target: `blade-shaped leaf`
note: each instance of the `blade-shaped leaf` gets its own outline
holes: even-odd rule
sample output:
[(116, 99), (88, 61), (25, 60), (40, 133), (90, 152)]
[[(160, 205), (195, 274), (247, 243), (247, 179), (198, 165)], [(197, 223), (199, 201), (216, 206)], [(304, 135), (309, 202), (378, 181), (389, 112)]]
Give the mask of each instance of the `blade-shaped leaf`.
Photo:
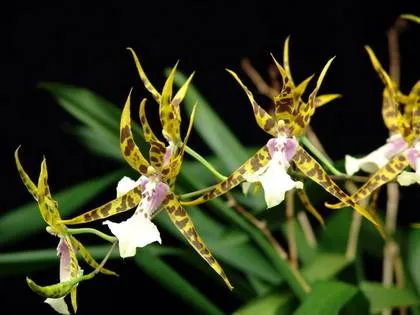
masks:
[[(111, 147), (119, 148), (119, 127), (122, 107), (124, 106), (122, 102), (120, 106), (116, 106), (104, 98), (87, 89), (62, 83), (48, 82), (41, 82), (40, 87), (46, 90), (55, 97), (59, 105), (61, 106), (74, 117), (86, 125), (100, 138), (106, 140)], [(138, 137), (136, 143), (143, 152), (147, 151), (147, 146), (142, 137)], [(133, 124), (133, 133), (136, 135), (142, 135), (138, 124)], [(93, 144), (89, 143), (90, 147)]]
[(310, 281), (328, 280), (333, 277), (350, 264), (350, 261), (348, 260), (342, 255), (326, 253), (318, 253), (312, 262), (304, 266), (302, 270), (302, 274)]
[[(46, 224), (42, 219), (39, 213), (38, 206), (35, 201), (29, 203), (9, 211), (8, 213), (0, 217), (0, 245), (4, 245), (11, 242), (15, 243), (19, 240), (23, 239), (45, 228)], [(101, 192), (110, 185), (114, 183), (123, 176), (124, 172), (120, 170), (104, 176), (89, 180), (69, 188), (63, 190), (55, 195), (55, 199), (59, 202), (60, 214), (64, 217), (76, 212), (86, 203)]]
[(264, 315), (289, 314), (291, 306), (293, 305), (294, 299), (292, 294), (288, 293), (274, 293), (255, 299), (243, 306), (234, 313), (236, 315), (252, 315), (259, 314)]
[(401, 306), (406, 307), (420, 304), (420, 298), (408, 289), (396, 288), (397, 287), (386, 288), (380, 283), (364, 282), (360, 284), (360, 288), (370, 302), (370, 312), (375, 313), (379, 312), (384, 309), (388, 308), (392, 308)]
[(164, 287), (171, 291), (185, 302), (195, 308), (201, 314), (223, 314), (223, 312), (214, 304), (209, 300), (196, 288), (183, 278), (171, 267), (158, 257), (150, 252), (148, 246), (139, 251), (135, 258), (137, 264), (145, 273), (154, 278)]
[(358, 291), (356, 287), (340, 282), (327, 281), (329, 282), (322, 282), (314, 284), (311, 292), (293, 315), (310, 315), (339, 314), (339, 311)]

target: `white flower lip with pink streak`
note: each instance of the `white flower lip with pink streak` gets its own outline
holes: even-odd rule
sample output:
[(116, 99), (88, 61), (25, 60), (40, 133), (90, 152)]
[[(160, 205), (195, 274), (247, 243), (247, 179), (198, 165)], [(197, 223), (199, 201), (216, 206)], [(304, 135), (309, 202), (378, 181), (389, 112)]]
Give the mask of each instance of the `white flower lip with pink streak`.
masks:
[[(60, 258), (60, 283), (66, 281), (71, 280), (70, 265), (70, 254), (69, 250), (68, 245), (64, 239), (61, 238), (57, 247), (57, 254)], [(61, 314), (70, 314), (68, 307), (63, 297), (59, 298), (47, 298), (44, 302), (48, 304), (57, 312)]]
[(419, 142), (413, 147), (408, 149), (407, 152), (407, 157), (410, 163), (411, 168), (415, 170), (415, 172), (413, 172), (403, 171), (397, 178), (398, 183), (403, 186), (408, 186), (412, 184), (416, 183), (420, 184), (420, 142)]
[(345, 167), (347, 175), (352, 175), (361, 170), (366, 171), (364, 172), (372, 173), (386, 165), (392, 157), (399, 153), (403, 150), (407, 148), (407, 144), (403, 138), (399, 135), (394, 135), (387, 139), (387, 143), (372, 152), (364, 157), (360, 158), (355, 158), (349, 155), (345, 155)]
[(156, 241), (161, 243), (161, 239), (160, 234), (156, 226), (151, 220), (151, 216), (160, 206), (169, 192), (169, 186), (155, 179), (150, 179), (145, 176), (141, 176), (139, 180), (135, 181), (127, 177), (123, 177), (118, 184), (117, 189), (117, 196), (122, 195), (139, 185), (141, 186), (142, 198), (133, 216), (126, 220), (118, 223), (107, 220), (102, 223), (108, 226), (111, 231), (117, 238), (119, 242), (119, 246), (120, 256), (123, 258), (135, 256), (136, 252), (136, 248), (140, 248)]
[(263, 187), (265, 199), (268, 209), (279, 204), (284, 200), (286, 192), (294, 188), (303, 188), (302, 182), (298, 181), (293, 181), (287, 171), (290, 165), (289, 161), (292, 159), (296, 152), (297, 142), (294, 138), (290, 138), (285, 136), (278, 136), (280, 137), (270, 139), (267, 143), (267, 147), (271, 158), (267, 165), (253, 173), (245, 173), (243, 176), (247, 182), (260, 182)]

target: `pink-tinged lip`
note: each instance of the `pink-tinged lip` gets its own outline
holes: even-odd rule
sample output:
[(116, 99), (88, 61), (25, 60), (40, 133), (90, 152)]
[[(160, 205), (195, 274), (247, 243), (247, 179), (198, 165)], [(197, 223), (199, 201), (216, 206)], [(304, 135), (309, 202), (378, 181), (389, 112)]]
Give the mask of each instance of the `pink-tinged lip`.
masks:
[(274, 138), (270, 139), (267, 143), (267, 146), (269, 151), (270, 157), (273, 157), (275, 153), (280, 151), (285, 153), (286, 158), (288, 162), (292, 159), (296, 152), (297, 146), (297, 142), (296, 140), (292, 138), (288, 138), (284, 137), (285, 138)]

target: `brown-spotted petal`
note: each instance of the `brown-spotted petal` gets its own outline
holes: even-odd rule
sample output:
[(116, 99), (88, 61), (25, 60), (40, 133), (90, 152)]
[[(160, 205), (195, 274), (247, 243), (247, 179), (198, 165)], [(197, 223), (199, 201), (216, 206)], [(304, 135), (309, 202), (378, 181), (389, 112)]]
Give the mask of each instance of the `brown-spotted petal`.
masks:
[[(385, 166), (384, 166), (378, 170), (372, 175), (369, 178), (351, 197), (354, 202), (358, 202), (364, 199), (371, 194), (380, 187), (390, 181), (394, 179), (405, 167), (409, 165), (409, 162), (404, 152), (403, 152), (393, 157)], [(333, 204), (326, 203), (326, 206), (331, 209), (338, 209), (347, 206), (342, 202)]]
[(301, 202), (307, 211), (313, 215), (320, 223), (323, 226), (325, 226), (325, 224), (324, 220), (321, 215), (316, 209), (311, 202), (305, 190), (303, 189), (296, 189), (297, 194)]
[(106, 218), (115, 215), (115, 214), (127, 211), (135, 207), (140, 203), (141, 197), (141, 185), (139, 184), (138, 186), (132, 189), (125, 194), (98, 207), (94, 209), (80, 215), (74, 218), (60, 221), (62, 223), (68, 225), (76, 224), (80, 224), (94, 221)]
[(166, 148), (164, 143), (157, 138), (153, 132), (148, 122), (145, 111), (146, 99), (144, 98), (141, 103), (140, 106), (139, 114), (145, 140), (150, 144), (149, 157), (150, 163), (155, 169), (159, 169), (163, 166), (164, 158), (166, 152)]
[(149, 162), (145, 159), (137, 145), (135, 143), (131, 128), (130, 100), (131, 96), (131, 89), (123, 109), (121, 117), (120, 126), (120, 146), (121, 152), (125, 159), (129, 164), (132, 168), (139, 172), (143, 175), (147, 175), (147, 170), (149, 166)]
[(36, 201), (38, 198), (38, 194), (37, 187), (25, 171), (22, 166), (19, 159), (19, 153), (20, 145), (15, 151), (14, 155), (17, 168), (22, 181), (29, 192), (33, 197)]
[(177, 176), (179, 173), (182, 165), (185, 148), (187, 144), (192, 128), (194, 121), (196, 110), (197, 103), (193, 107), (190, 117), (189, 125), (187, 131), (186, 135), (184, 139), (181, 147), (175, 154), (171, 154), (170, 159), (168, 164), (163, 168), (162, 173), (166, 181), (170, 187), (173, 187)]
[(295, 156), (293, 157), (293, 161), (298, 169), (312, 180), (318, 184), (322, 187), (328, 192), (335, 197), (344, 203), (344, 206), (349, 206), (353, 208), (362, 215), (372, 222), (375, 226), (379, 226), (379, 222), (366, 210), (361, 207), (344, 192), (328, 175), (317, 161), (313, 159), (311, 155), (305, 151), (302, 147), (298, 146)]
[(246, 179), (242, 176), (246, 173), (250, 173), (251, 174), (256, 172), (267, 165), (270, 160), (270, 155), (267, 146), (265, 146), (259, 150), (259, 151), (236, 170), (228, 177), (224, 180), (217, 184), (210, 190), (197, 199), (190, 201), (181, 201), (181, 204), (187, 206), (200, 204), (224, 194), (230, 190), (238, 185)]
[(46, 159), (44, 158), (41, 164), (41, 169), (38, 181), (38, 188), (37, 186), (38, 194), (38, 203), (41, 214), (47, 224), (54, 227), (58, 228), (59, 222), (61, 218), (58, 209), (58, 205), (56, 201), (51, 198), (50, 189), (48, 183), (48, 174), (46, 162)]
[(161, 94), (160, 96), (160, 94), (151, 83), (147, 77), (142, 67), (136, 54), (132, 48), (128, 47), (127, 49), (130, 51), (133, 57), (139, 74), (141, 79), (143, 82), (145, 87), (152, 95), (157, 102), (160, 103)]
[(292, 122), (296, 111), (297, 104), (294, 97), (294, 92), (295, 86), (290, 80), (287, 74), (285, 69), (279, 64), (273, 55), (271, 55), (274, 62), (282, 78), (282, 82), (283, 82), (280, 93), (273, 98), (275, 109), (275, 116), (277, 121), (284, 120), (288, 126)]
[(188, 88), (189, 85), (193, 78), (195, 73), (193, 72), (183, 84), (179, 90), (177, 92), (173, 98), (172, 97), (171, 103), (174, 107), (175, 111), (180, 112), (179, 106), (180, 104), (183, 100), (187, 92)]
[(277, 124), (275, 119), (266, 112), (263, 108), (259, 106), (257, 102), (256, 102), (252, 93), (242, 82), (236, 73), (228, 69), (227, 70), (234, 78), (240, 85), (247, 95), (249, 100), (250, 100), (257, 123), (264, 131), (273, 136), (277, 136), (278, 132)]
[(315, 101), (315, 105), (317, 108), (322, 106), (338, 98), (340, 98), (343, 96), (340, 94), (325, 94), (317, 96), (316, 95)]
[(290, 68), (289, 55), (289, 46), (290, 36), (288, 36), (285, 41), (284, 45), (283, 54), (283, 64), (286, 75), (289, 80), (291, 85), (294, 87), (294, 83), (292, 77)]
[(180, 126), (181, 120), (179, 106), (175, 107), (171, 102), (172, 98), (173, 83), (176, 70), (178, 63), (177, 62), (171, 71), (164, 85), (159, 109), (159, 113), (162, 126), (163, 130), (163, 134), (166, 138), (176, 144), (180, 138)]
[(164, 208), (168, 214), (170, 218), (182, 235), (186, 238), (188, 242), (200, 255), (210, 266), (224, 281), (230, 290), (234, 289), (222, 268), (215, 258), (213, 256), (196, 230), (192, 221), (189, 216), (185, 210), (181, 205), (173, 193), (169, 193), (164, 202)]

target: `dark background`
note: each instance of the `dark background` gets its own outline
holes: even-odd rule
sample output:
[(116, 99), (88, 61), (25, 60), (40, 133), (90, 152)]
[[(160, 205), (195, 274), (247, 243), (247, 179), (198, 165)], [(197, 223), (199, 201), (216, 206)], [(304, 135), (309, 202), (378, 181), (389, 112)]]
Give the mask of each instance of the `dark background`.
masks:
[[(130, 87), (134, 87), (139, 97), (149, 96), (142, 86), (131, 57), (125, 48), (129, 45), (135, 49), (151, 81), (160, 89), (164, 83), (163, 69), (171, 66), (180, 58), (179, 69), (187, 73), (197, 70), (194, 83), (244, 144), (258, 146), (267, 141), (265, 134), (259, 130), (253, 119), (251, 108), (243, 92), (224, 69), (228, 67), (236, 71), (253, 88), (239, 67), (242, 57), (249, 57), (261, 74), (265, 74), (270, 61), (270, 51), (281, 60), (283, 43), (286, 36), (291, 35), (290, 50), (291, 68), (295, 81), (299, 82), (311, 74), (319, 72), (330, 57), (337, 56), (325, 79), (320, 93), (342, 93), (343, 98), (317, 111), (311, 123), (333, 159), (341, 159), (347, 153), (366, 153), (383, 143), (387, 136), (380, 114), (382, 85), (371, 66), (363, 45), (368, 44), (373, 48), (381, 62), (386, 66), (388, 61), (386, 31), (400, 13), (419, 13), (418, 8), (403, 1), (396, 1), (376, 7), (366, 1), (329, 1), (304, 3), (299, 1), (255, 2), (248, 4), (179, 3), (169, 5), (158, 1), (144, 3), (140, 1), (136, 4), (118, 3), (114, 5), (58, 7), (25, 6), (3, 9), (0, 15), (2, 45), (0, 63), (2, 82), (0, 90), (2, 152), (2, 212), (32, 200), (17, 175), (13, 159), (13, 152), (18, 145), (23, 145), (21, 156), (28, 173), (36, 178), (42, 155), (48, 156), (51, 187), (56, 191), (86, 179), (101, 175), (117, 167), (116, 163), (91, 156), (65, 129), (76, 121), (56, 104), (52, 97), (36, 86), (41, 81), (56, 81), (86, 87), (122, 107)], [(88, 284), (80, 290), (80, 314), (85, 314), (90, 305), (102, 310), (117, 309), (119, 304), (140, 310), (144, 305), (153, 306), (157, 312), (167, 306), (182, 310), (183, 304), (140, 273), (129, 261), (116, 264), (122, 276), (120, 279)], [(12, 278), (0, 283), (0, 299), (4, 307), (13, 306), (19, 313), (27, 310), (49, 312), (49, 308), (41, 303), (42, 299), (34, 294), (26, 287), (23, 278)], [(411, 24), (401, 38), (402, 70), (401, 90), (407, 93), (418, 78), (418, 67), (420, 25)], [(236, 302), (227, 291), (221, 295), (214, 294), (213, 298), (227, 304), (226, 310), (233, 310)], [(415, 199), (412, 187), (403, 190), (402, 205), (409, 206)], [(412, 206), (411, 211), (401, 214), (402, 223), (420, 219)], [(10, 249), (55, 246), (37, 244), (21, 243)], [(206, 150), (195, 135), (192, 145)], [(163, 302), (158, 304), (150, 302), (152, 295)], [(268, 101), (262, 96), (257, 99), (265, 105)], [(43, 273), (36, 273), (33, 277), (41, 280)]]

